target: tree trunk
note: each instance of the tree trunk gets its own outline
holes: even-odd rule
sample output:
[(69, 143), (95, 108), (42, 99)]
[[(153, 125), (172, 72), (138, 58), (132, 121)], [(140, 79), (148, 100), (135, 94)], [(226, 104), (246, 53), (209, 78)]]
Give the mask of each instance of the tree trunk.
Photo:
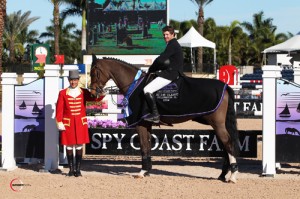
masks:
[(82, 36), (81, 41), (81, 48), (82, 52), (85, 52), (86, 50), (86, 38), (87, 40), (86, 35), (86, 10), (84, 9), (82, 13), (82, 33), (81, 38)]
[(6, 14), (6, 0), (0, 0), (0, 76), (2, 73), (2, 62), (3, 46), (3, 38), (4, 26)]
[(232, 65), (232, 61), (231, 50), (231, 37), (229, 40), (228, 56), (228, 64), (231, 65)]
[(54, 47), (55, 55), (59, 55), (59, 39), (60, 29), (60, 25), (59, 18), (60, 20), (59, 11), (59, 4), (57, 0), (55, 1), (54, 2), (54, 9), (53, 13), (54, 17)]
[[(197, 53), (197, 73), (199, 73), (203, 72), (203, 48), (201, 47), (199, 47)], [(204, 19), (204, 13), (203, 8), (204, 7), (200, 6), (199, 11), (198, 19), (197, 21), (199, 29), (198, 27), (198, 29), (199, 33), (203, 36)]]
[(9, 59), (10, 63), (14, 63), (15, 61), (15, 50), (14, 46), (15, 44), (13, 40), (12, 40), (9, 46)]

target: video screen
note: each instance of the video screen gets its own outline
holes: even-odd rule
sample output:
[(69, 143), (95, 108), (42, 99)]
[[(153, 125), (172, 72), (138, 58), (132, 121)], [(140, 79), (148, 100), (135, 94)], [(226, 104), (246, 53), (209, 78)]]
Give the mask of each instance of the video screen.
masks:
[(88, 21), (87, 28), (87, 47), (88, 54), (107, 55), (159, 55), (165, 48), (165, 44), (162, 33), (162, 29), (167, 23), (167, 0), (88, 0), (87, 21)]

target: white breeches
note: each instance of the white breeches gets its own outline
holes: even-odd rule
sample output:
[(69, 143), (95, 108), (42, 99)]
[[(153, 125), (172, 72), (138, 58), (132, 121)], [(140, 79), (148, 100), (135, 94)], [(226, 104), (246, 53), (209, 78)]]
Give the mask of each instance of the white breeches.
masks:
[(161, 77), (156, 77), (155, 79), (151, 81), (148, 85), (145, 86), (143, 90), (144, 90), (144, 93), (153, 93), (157, 91), (162, 88), (171, 83), (171, 80), (166, 79)]
[(73, 150), (74, 147), (76, 150), (80, 150), (84, 147), (83, 146), (82, 144), (77, 144), (79, 145), (66, 145), (66, 149), (69, 150)]

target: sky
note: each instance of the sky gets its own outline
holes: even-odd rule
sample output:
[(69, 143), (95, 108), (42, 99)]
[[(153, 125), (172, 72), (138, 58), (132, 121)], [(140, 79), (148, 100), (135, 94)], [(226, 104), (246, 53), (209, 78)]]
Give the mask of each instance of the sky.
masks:
[[(228, 26), (235, 20), (242, 22), (246, 21), (253, 23), (253, 15), (263, 10), (264, 14), (264, 19), (269, 18), (273, 18), (273, 25), (277, 26), (276, 33), (287, 33), (289, 32), (295, 35), (300, 32), (300, 5), (299, 0), (287, 0), (283, 1), (275, 0), (215, 0), (204, 8), (204, 14), (205, 18), (213, 18), (218, 26)], [(23, 12), (31, 11), (31, 17), (39, 17), (41, 18), (31, 24), (29, 28), (31, 30), (38, 30), (40, 33), (45, 32), (45, 27), (51, 25), (50, 20), (52, 16), (53, 7), (50, 0), (7, 0), (7, 15), (20, 10)], [(197, 5), (191, 0), (169, 0), (169, 17), (174, 20), (181, 21), (193, 19), (197, 21)], [(81, 26), (81, 19), (78, 17), (72, 17), (65, 22), (69, 23), (72, 22), (77, 24), (79, 29)], [(60, 10), (65, 9), (62, 6)]]

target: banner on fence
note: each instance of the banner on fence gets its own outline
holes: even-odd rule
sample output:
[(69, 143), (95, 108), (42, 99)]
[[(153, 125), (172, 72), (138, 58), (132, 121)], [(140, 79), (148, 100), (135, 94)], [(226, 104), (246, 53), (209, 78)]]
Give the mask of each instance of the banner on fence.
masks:
[[(152, 134), (152, 155), (157, 156), (180, 156), (215, 157), (222, 157), (223, 155), (222, 145), (218, 140), (212, 130), (169, 130), (153, 129)], [(86, 154), (116, 155), (140, 155), (139, 139), (135, 129), (98, 129), (89, 129), (91, 143), (86, 145)], [(262, 133), (259, 131), (240, 131), (240, 157), (257, 157), (257, 135)]]
[(235, 99), (235, 107), (236, 113), (238, 118), (261, 118), (262, 116), (262, 100), (260, 99)]
[(44, 147), (45, 125), (44, 95), (44, 79), (40, 79), (29, 84), (20, 86), (15, 86), (15, 98), (14, 125), (14, 138), (15, 142), (14, 149), (14, 153), (15, 157), (20, 158), (44, 158)]
[(276, 104), (276, 162), (300, 162), (300, 127), (299, 129), (300, 121), (299, 117), (300, 115), (300, 94), (300, 85), (281, 79), (276, 79), (277, 85), (276, 91), (277, 95)]

